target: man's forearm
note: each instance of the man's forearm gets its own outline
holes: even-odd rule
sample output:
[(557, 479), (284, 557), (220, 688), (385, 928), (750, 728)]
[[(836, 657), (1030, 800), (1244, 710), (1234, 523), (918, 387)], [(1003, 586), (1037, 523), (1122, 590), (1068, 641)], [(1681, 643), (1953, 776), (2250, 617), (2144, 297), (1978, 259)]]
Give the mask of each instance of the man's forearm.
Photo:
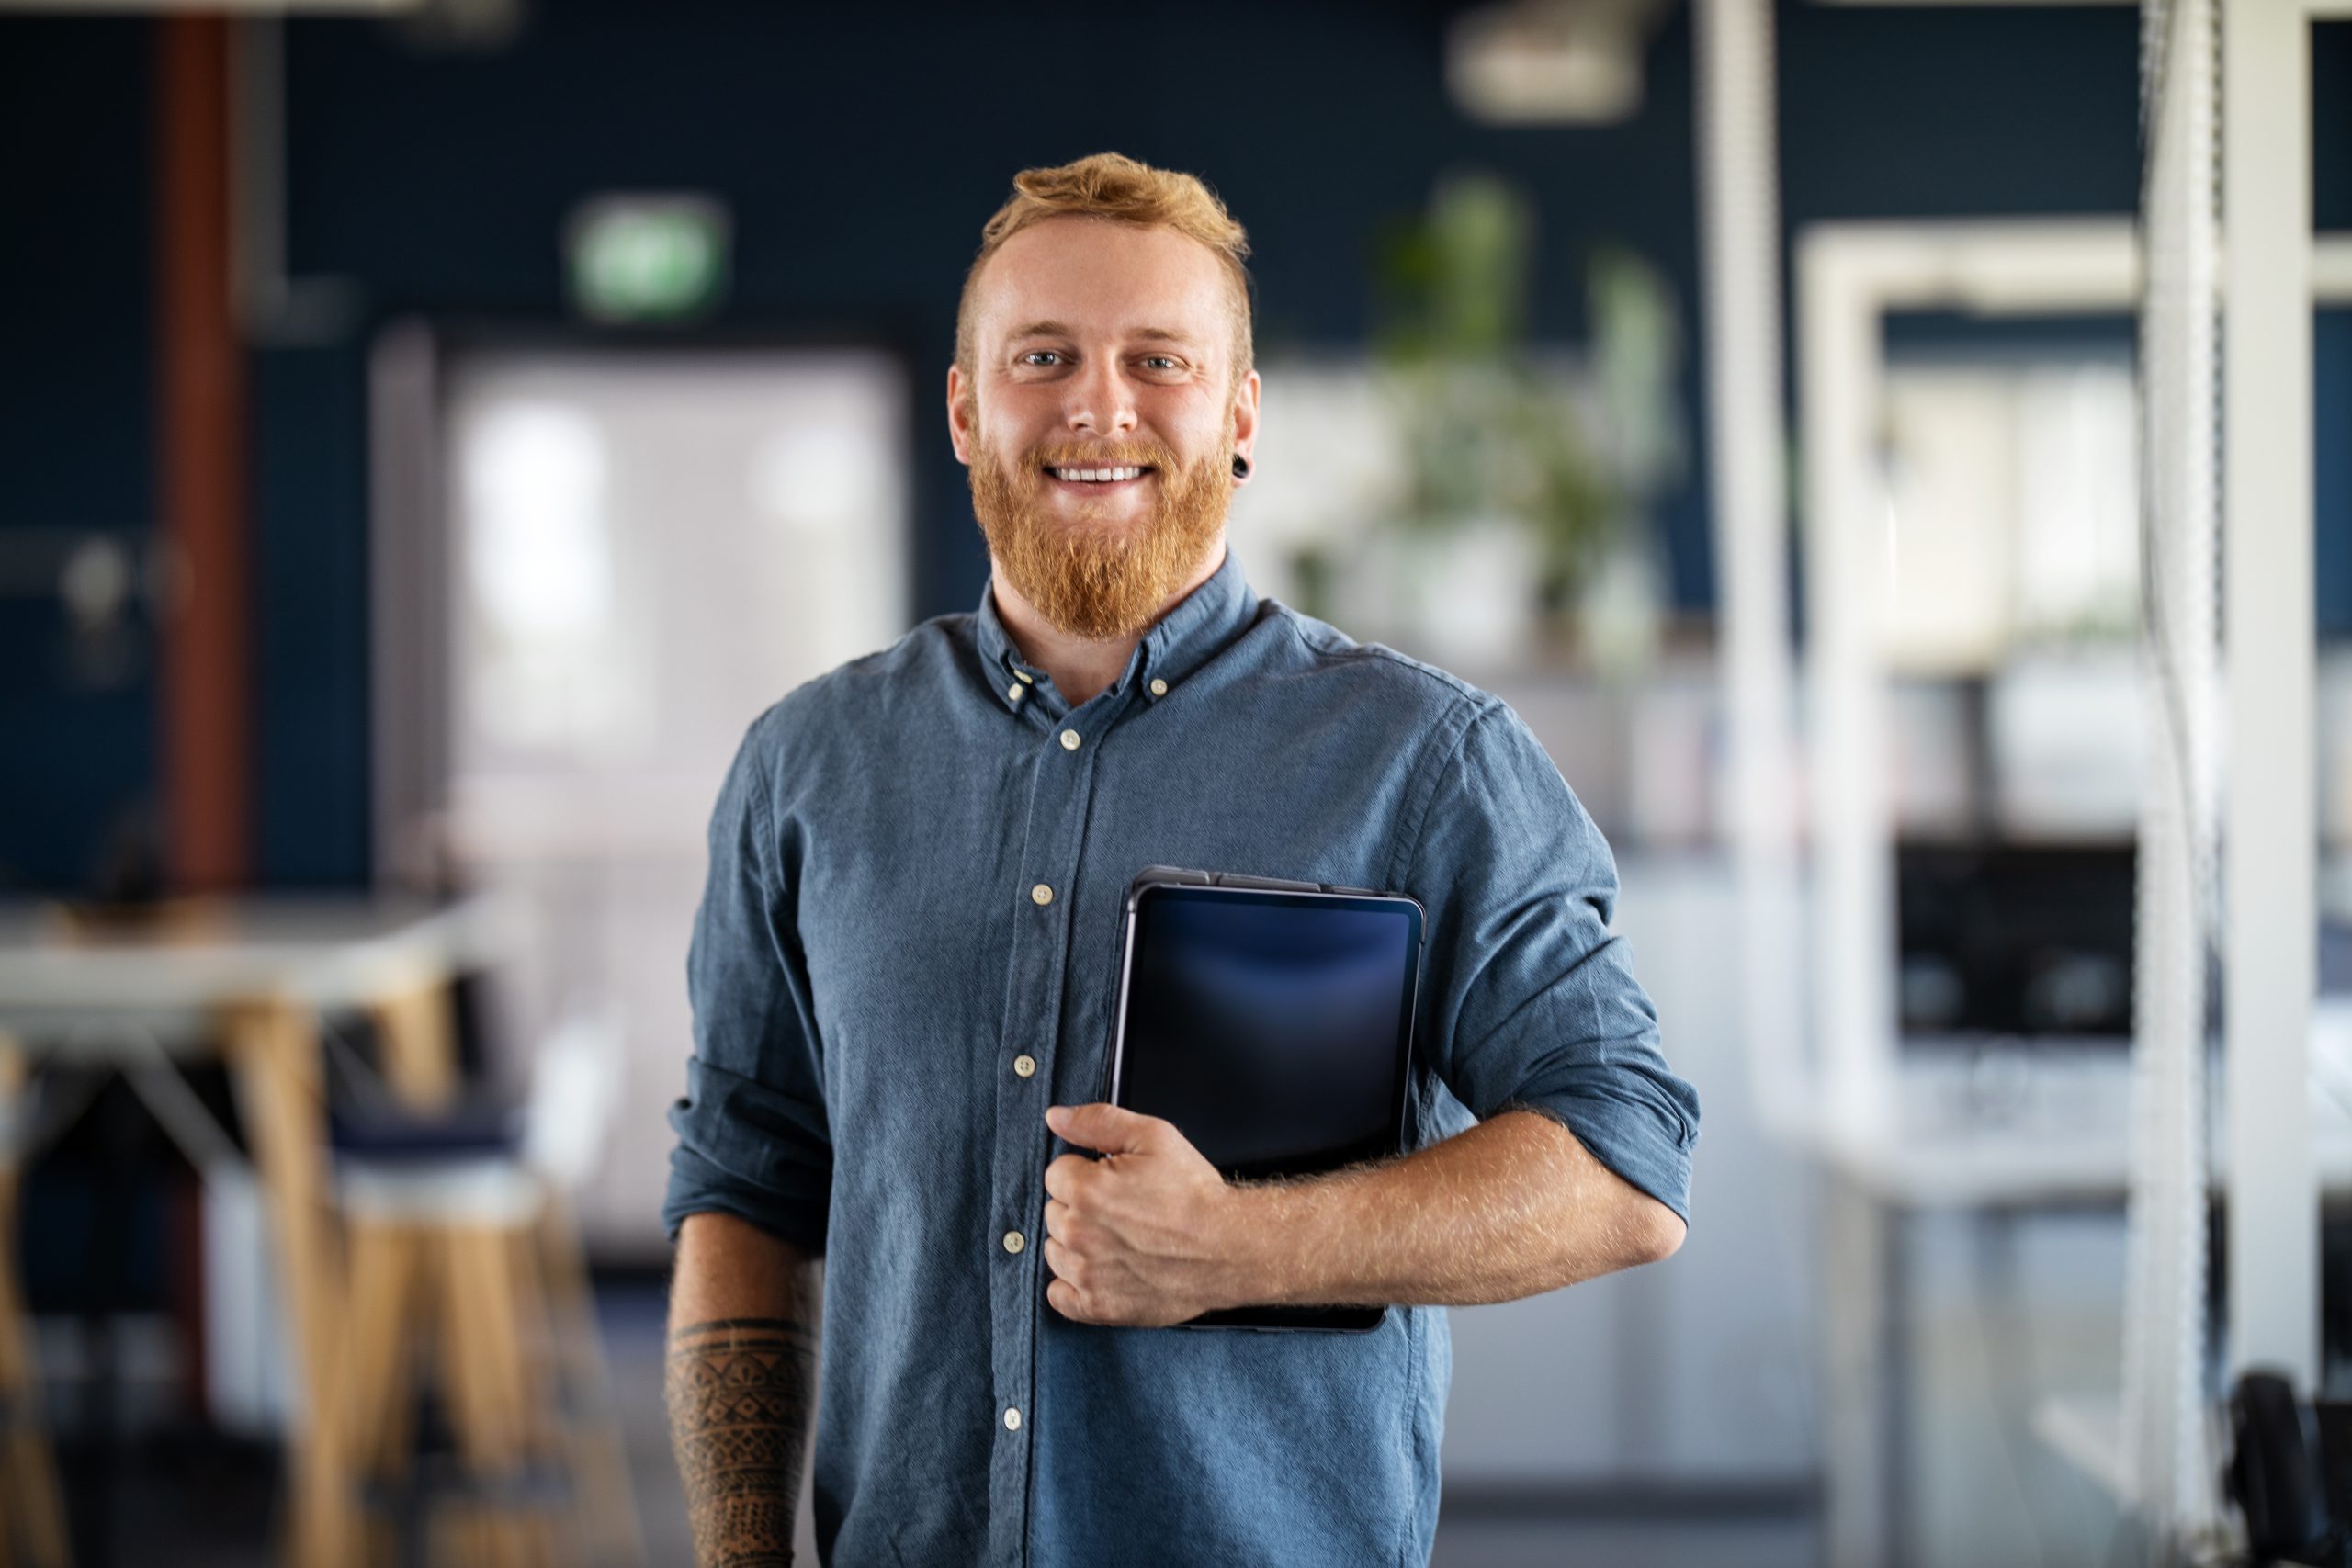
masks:
[(790, 1562), (801, 1466), (815, 1393), (819, 1336), (813, 1265), (795, 1248), (728, 1214), (690, 1215), (682, 1230), (672, 1297), (665, 1391), (674, 1452), (683, 1481), (696, 1562), (703, 1568), (775, 1568)]
[(1662, 1258), (1680, 1244), (1683, 1224), (1670, 1210), (1606, 1169), (1564, 1126), (1537, 1111), (1507, 1111), (1458, 1135), (1402, 1159), (1318, 1178), (1237, 1188), (1237, 1304), (1474, 1304), (1513, 1300)]

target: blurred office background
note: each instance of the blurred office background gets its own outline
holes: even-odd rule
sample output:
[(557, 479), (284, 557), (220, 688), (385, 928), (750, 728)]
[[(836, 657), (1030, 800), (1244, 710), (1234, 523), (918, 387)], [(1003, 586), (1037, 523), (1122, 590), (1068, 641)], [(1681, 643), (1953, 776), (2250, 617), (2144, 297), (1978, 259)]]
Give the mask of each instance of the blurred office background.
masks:
[[(0, 5), (0, 982), (17, 1288), (6, 1293), (7, 1548), (25, 1560), (242, 1564), (302, 1551), (339, 1487), (390, 1562), (527, 1553), (543, 1514), (560, 1562), (687, 1560), (658, 1390), (666, 1247), (656, 1216), (689, 1031), (682, 973), (711, 798), (744, 724), (797, 682), (978, 598), (987, 563), (939, 406), (963, 269), (1014, 170), (1109, 148), (1207, 177), (1252, 236), (1265, 430), (1231, 540), (1257, 588), (1487, 685), (1525, 715), (1618, 852), (1623, 930), (1704, 1112), (1689, 1242), (1666, 1267), (1457, 1314), (1438, 1564), (2137, 1562), (2124, 1377), (2141, 823), (2159, 761), (2145, 717), (2146, 386), (2132, 251), (2149, 176), (2143, 73), (2165, 6), (1784, 0), (1719, 80), (1765, 85), (1764, 106), (1702, 95), (1702, 17), (1679, 0), (1196, 5), (1176, 12), (731, 0), (389, 0), (235, 10)], [(2312, 320), (2309, 734), (2314, 952), (2313, 1184), (2352, 1179), (2352, 1037), (2331, 1000), (2352, 984), (2352, 304), (2323, 294)], [(1859, 494), (1874, 545), (1868, 728), (1821, 716), (1849, 688), (1792, 673), (1830, 646), (1827, 504)], [(2352, 28), (2308, 28), (2311, 222), (2352, 228)], [(1788, 531), (1742, 570), (1780, 675), (1736, 700), (1723, 476), (1767, 472), (1751, 509)], [(366, 1345), (422, 1348), (379, 1369), (367, 1474), (319, 1480), (306, 1444)], [(1838, 491), (1803, 405), (1844, 396), (1837, 311), (1872, 333), (1854, 491)], [(2352, 1239), (2325, 1229), (2306, 1394), (2329, 1390), (2352, 1348)], [(1804, 858), (1850, 830), (1885, 874), (1871, 924), (1824, 911)], [(1759, 976), (1756, 843), (1785, 851), (1786, 973)], [(1724, 374), (1771, 400), (1761, 471), (1724, 462)], [(1776, 819), (1757, 825), (1735, 700), (1788, 730), (1765, 762)], [(1724, 369), (1725, 261), (1770, 302)], [(1747, 112), (1761, 212), (1711, 189)], [(2217, 1348), (2230, 1320), (2222, 1206), (2199, 1296)], [(1879, 1136), (1856, 1142), (1818, 1116), (1872, 1074)], [(1886, 1027), (1866, 1048), (1822, 1045), (1849, 992)], [(1856, 829), (1826, 773), (1860, 754), (1876, 815)], [(501, 1338), (463, 1326), (519, 1299), (526, 1328)]]

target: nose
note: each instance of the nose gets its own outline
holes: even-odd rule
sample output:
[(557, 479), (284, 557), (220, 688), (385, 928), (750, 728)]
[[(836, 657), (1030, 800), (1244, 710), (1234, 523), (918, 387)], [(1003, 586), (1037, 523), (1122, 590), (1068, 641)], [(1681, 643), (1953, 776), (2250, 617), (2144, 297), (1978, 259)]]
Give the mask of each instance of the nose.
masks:
[(1066, 423), (1073, 434), (1113, 437), (1135, 431), (1139, 420), (1131, 385), (1114, 357), (1095, 357), (1065, 383), (1068, 392), (1065, 412)]

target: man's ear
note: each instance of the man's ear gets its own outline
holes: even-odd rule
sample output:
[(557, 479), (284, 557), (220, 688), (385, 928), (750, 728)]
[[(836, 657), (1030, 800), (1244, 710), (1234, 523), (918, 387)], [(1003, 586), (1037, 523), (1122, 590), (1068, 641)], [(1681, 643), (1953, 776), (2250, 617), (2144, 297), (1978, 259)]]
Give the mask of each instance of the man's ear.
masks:
[(947, 377), (947, 414), (951, 441), (957, 461), (968, 467), (970, 463), (974, 434), (971, 425), (974, 410), (971, 395), (972, 388), (966, 380), (959, 367), (951, 364)]
[(1247, 373), (1237, 389), (1233, 412), (1234, 450), (1237, 457), (1254, 462), (1253, 451), (1255, 439), (1258, 433), (1261, 378), (1257, 371), (1253, 369)]

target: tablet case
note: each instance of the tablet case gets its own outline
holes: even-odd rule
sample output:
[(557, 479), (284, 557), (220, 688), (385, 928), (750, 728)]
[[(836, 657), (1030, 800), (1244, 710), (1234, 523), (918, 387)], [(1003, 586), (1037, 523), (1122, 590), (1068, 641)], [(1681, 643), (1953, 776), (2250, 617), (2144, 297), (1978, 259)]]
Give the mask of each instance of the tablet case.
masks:
[[(1139, 871), (1129, 886), (1120, 932), (1114, 1040), (1106, 1057), (1102, 1100), (1119, 1104), (1122, 1062), (1126, 1042), (1126, 1016), (1133, 969), (1135, 927), (1145, 897), (1155, 888), (1165, 886), (1215, 888), (1253, 893), (1291, 893), (1353, 898), (1399, 901), (1413, 907), (1415, 941), (1407, 995), (1405, 1055), (1398, 1076), (1403, 1086), (1393, 1123), (1392, 1150), (1400, 1151), (1408, 1145), (1412, 1038), (1426, 939), (1426, 923), (1421, 906), (1408, 895), (1242, 874), (1153, 865)], [(1261, 1331), (1305, 1331), (1370, 1332), (1385, 1320), (1386, 1307), (1304, 1306), (1252, 1306), (1211, 1313), (1175, 1326), (1192, 1328), (1241, 1327)]]

